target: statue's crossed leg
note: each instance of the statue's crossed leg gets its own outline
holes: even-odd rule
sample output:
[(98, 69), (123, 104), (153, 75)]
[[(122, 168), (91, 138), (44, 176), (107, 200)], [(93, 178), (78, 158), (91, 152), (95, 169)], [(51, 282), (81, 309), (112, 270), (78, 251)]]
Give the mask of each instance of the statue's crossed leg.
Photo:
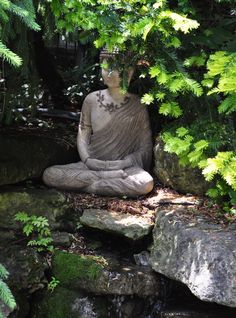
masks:
[[(97, 171), (89, 170), (83, 162), (79, 162), (66, 165), (58, 165), (47, 168), (43, 175), (43, 179), (46, 184), (53, 187), (70, 190), (78, 190), (82, 192), (93, 193), (100, 195), (119, 196), (126, 195), (130, 197), (133, 197), (150, 192), (153, 187), (153, 179), (149, 173), (138, 167), (134, 167), (123, 170), (101, 171)], [(125, 171), (127, 177), (123, 177)]]

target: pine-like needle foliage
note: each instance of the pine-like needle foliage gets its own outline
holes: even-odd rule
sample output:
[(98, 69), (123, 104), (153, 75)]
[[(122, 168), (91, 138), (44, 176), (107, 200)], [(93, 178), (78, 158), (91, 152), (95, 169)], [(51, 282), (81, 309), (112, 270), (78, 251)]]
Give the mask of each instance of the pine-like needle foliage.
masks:
[(23, 23), (29, 28), (36, 31), (40, 29), (39, 25), (35, 21), (35, 11), (34, 6), (32, 0), (24, 0), (20, 1), (14, 0), (13, 1), (7, 0), (1, 0), (0, 5), (0, 57), (7, 61), (10, 64), (15, 67), (19, 67), (22, 63), (22, 59), (13, 52), (7, 47), (8, 39), (11, 35), (12, 30), (11, 28), (9, 32), (9, 26), (11, 23), (12, 19), (19, 19)]
[[(0, 265), (0, 300), (7, 306), (12, 310), (16, 308), (16, 303), (11, 291), (7, 285), (4, 281), (6, 279), (7, 279), (9, 274), (5, 267), (1, 264)], [(0, 318), (4, 318), (3, 314), (0, 309)]]

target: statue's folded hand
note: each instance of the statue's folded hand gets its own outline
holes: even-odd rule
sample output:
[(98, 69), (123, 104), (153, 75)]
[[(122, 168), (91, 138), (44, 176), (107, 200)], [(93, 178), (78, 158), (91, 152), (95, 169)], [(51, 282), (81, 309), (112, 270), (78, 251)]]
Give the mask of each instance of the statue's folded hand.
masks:
[(122, 170), (127, 168), (131, 166), (132, 165), (130, 159), (118, 160), (110, 161), (112, 160), (107, 160), (107, 161), (89, 158), (88, 158), (85, 163), (88, 168), (92, 170), (99, 171), (105, 171)]

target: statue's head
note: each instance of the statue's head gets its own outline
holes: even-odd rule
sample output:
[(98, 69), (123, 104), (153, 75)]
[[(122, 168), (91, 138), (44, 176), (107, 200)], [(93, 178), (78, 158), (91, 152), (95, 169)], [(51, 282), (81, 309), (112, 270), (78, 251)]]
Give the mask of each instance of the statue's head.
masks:
[(124, 55), (121, 56), (121, 55), (118, 50), (115, 50), (111, 53), (105, 48), (101, 51), (100, 56), (100, 61), (102, 68), (102, 76), (105, 84), (109, 87), (120, 87), (121, 85), (121, 76), (125, 76), (126, 83), (129, 84), (131, 79), (134, 72), (134, 67), (128, 66), (124, 69)]

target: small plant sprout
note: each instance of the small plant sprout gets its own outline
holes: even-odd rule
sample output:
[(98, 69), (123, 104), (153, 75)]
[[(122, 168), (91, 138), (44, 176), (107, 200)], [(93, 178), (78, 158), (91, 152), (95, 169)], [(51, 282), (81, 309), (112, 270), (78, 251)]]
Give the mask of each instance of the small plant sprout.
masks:
[(52, 292), (53, 292), (56, 287), (57, 287), (60, 282), (60, 281), (56, 279), (56, 278), (52, 276), (51, 280), (48, 284), (47, 289)]

